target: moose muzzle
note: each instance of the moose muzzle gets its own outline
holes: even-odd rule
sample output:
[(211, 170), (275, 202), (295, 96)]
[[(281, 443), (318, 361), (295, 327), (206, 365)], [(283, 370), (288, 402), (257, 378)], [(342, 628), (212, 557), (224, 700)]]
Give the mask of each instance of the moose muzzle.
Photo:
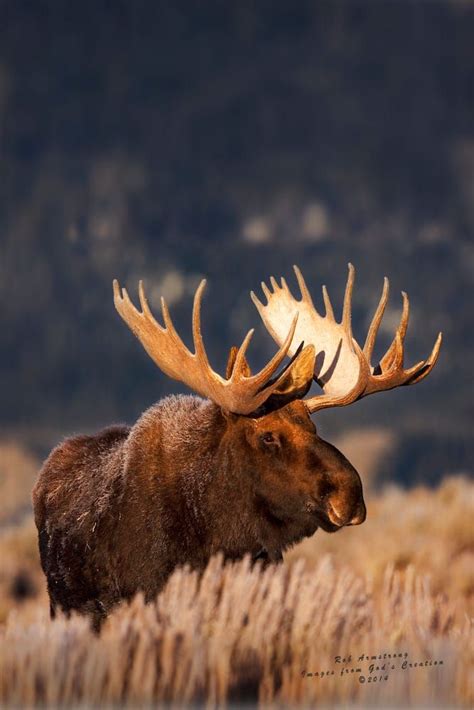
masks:
[(325, 465), (325, 469), (318, 482), (318, 489), (319, 497), (323, 504), (325, 514), (330, 523), (339, 528), (345, 526), (362, 524), (366, 518), (366, 509), (364, 501), (362, 484), (358, 472), (339, 450), (331, 444), (319, 439), (319, 454)]

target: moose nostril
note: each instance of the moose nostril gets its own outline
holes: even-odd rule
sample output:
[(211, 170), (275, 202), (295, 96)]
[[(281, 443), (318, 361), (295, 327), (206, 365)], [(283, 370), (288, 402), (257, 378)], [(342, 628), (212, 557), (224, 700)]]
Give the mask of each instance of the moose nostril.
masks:
[(330, 521), (335, 525), (342, 527), (345, 523), (344, 519), (340, 516), (331, 503), (329, 503), (327, 509), (327, 515)]

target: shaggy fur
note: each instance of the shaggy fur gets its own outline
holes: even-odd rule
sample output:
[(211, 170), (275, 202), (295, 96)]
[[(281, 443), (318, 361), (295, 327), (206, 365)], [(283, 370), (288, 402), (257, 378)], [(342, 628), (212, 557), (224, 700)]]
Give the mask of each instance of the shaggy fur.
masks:
[(227, 559), (237, 559), (248, 553), (268, 561), (279, 561), (285, 548), (314, 533), (319, 526), (330, 532), (339, 528), (328, 517), (328, 506), (336, 512), (341, 525), (361, 523), (366, 516), (359, 476), (342, 454), (318, 437), (304, 404), (299, 399), (272, 413), (256, 418), (225, 414), (212, 402), (193, 396), (170, 396), (147, 410), (133, 427), (113, 426), (95, 435), (71, 437), (54, 449), (42, 467), (33, 495), (42, 565), (47, 577), (52, 615), (58, 606), (67, 612), (75, 610), (92, 615), (96, 627), (116, 603), (142, 590), (148, 600), (158, 593), (175, 567), (186, 564), (203, 570), (212, 554), (222, 550)]

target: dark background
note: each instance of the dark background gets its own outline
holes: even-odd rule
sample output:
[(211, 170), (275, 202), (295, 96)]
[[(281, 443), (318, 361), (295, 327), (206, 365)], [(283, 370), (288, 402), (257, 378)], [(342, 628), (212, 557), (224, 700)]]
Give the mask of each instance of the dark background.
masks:
[[(0, 199), (1, 427), (6, 435), (19, 438), (42, 455), (62, 436), (73, 431), (91, 431), (112, 421), (132, 421), (162, 394), (185, 389), (161, 375), (113, 310), (111, 281), (116, 276), (135, 294), (138, 278), (145, 278), (152, 303), (166, 294), (177, 326), (189, 344), (192, 294), (200, 276), (207, 275), (209, 286), (203, 309), (206, 342), (214, 366), (223, 369), (228, 351), (259, 318), (247, 294), (271, 274), (292, 277), (291, 264), (300, 264), (317, 300), (324, 282), (340, 308), (348, 260), (358, 268), (353, 310), (355, 333), (362, 342), (386, 274), (391, 278), (392, 294), (378, 353), (389, 343), (399, 314), (401, 288), (411, 296), (412, 316), (407, 342), (408, 364), (428, 355), (439, 329), (446, 336), (438, 366), (423, 384), (375, 396), (347, 408), (318, 415), (322, 433), (328, 438), (347, 429), (378, 426), (396, 432), (397, 452), (384, 464), (389, 476), (404, 482), (437, 480), (441, 475), (469, 470), (472, 411), (472, 299), (474, 196), (473, 68), (474, 7), (470, 2), (360, 1), (184, 2), (0, 2)], [(251, 347), (251, 363), (259, 367), (274, 350), (273, 342), (260, 326)]]

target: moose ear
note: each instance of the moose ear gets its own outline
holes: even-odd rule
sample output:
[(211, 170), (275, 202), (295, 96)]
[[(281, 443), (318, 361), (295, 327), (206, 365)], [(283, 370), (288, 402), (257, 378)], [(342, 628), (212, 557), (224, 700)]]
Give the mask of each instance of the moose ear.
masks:
[[(226, 379), (230, 378), (233, 372), (237, 354), (239, 349), (235, 346), (232, 346), (230, 350), (226, 370)], [(244, 356), (242, 363), (241, 372), (245, 377), (249, 377), (251, 374), (251, 370)]]
[(265, 414), (282, 407), (292, 401), (303, 398), (309, 390), (313, 381), (316, 354), (314, 346), (310, 345), (303, 347), (303, 342), (284, 373), (278, 386), (258, 411), (259, 415)]

